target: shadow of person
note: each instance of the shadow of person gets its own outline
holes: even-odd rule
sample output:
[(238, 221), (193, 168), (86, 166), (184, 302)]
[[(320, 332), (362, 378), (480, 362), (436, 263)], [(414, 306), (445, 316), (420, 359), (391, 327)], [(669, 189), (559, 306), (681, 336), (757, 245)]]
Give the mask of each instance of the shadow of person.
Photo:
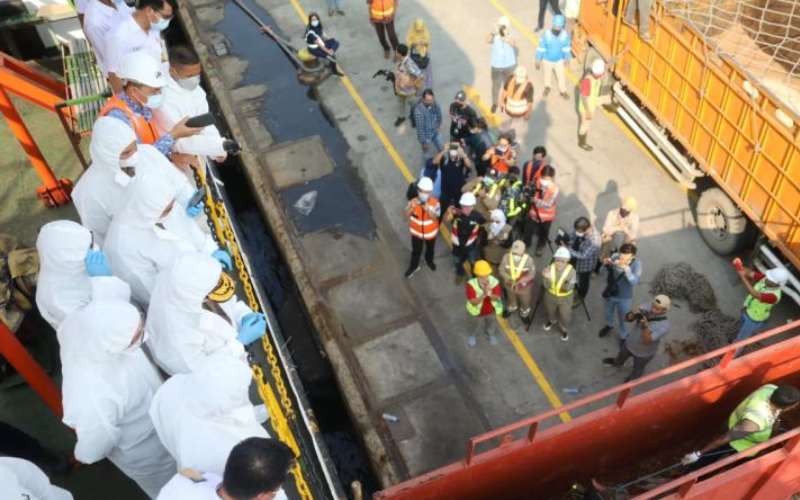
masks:
[(602, 228), (609, 211), (620, 206), (622, 202), (621, 198), (619, 194), (618, 185), (616, 181), (612, 179), (607, 182), (607, 183), (603, 191), (596, 196), (593, 212), (595, 217), (594, 223), (595, 227)]

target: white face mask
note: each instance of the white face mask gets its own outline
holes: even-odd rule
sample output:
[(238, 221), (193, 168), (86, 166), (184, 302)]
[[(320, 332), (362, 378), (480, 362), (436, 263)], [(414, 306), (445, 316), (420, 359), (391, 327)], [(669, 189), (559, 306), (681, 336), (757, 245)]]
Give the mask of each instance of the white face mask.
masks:
[(179, 86), (188, 91), (192, 91), (198, 87), (200, 82), (200, 75), (197, 75), (190, 77), (176, 80)]
[(312, 19), (310, 23), (312, 27), (318, 27), (320, 23), (319, 24), (319, 20), (315, 19)]
[(585, 234), (587, 233), (583, 232), (576, 231), (576, 237), (580, 238), (585, 236)]
[(114, 177), (114, 181), (119, 185), (123, 187), (125, 187), (129, 184), (132, 179), (132, 178), (123, 172), (122, 171), (118, 171), (115, 175)]
[(540, 179), (540, 185), (542, 188), (546, 188), (550, 186), (551, 182), (550, 180), (542, 179)]
[(139, 157), (139, 153), (138, 149), (131, 154), (131, 155), (126, 158), (120, 159), (120, 167), (136, 167)]
[(418, 196), (420, 200), (420, 201), (425, 202), (429, 199), (430, 194), (428, 193), (426, 193), (420, 192)]
[(499, 235), (505, 225), (505, 223), (496, 221), (492, 221), (490, 224), (490, 231), (493, 236), (495, 236)]
[(160, 94), (154, 94), (149, 96), (145, 104), (146, 107), (152, 109), (156, 109), (160, 107), (163, 103), (163, 94), (159, 93)]
[(166, 19), (161, 18), (160, 17), (158, 21), (151, 23), (151, 29), (152, 29), (159, 32), (164, 30), (168, 27), (170, 23), (172, 18), (171, 17)]

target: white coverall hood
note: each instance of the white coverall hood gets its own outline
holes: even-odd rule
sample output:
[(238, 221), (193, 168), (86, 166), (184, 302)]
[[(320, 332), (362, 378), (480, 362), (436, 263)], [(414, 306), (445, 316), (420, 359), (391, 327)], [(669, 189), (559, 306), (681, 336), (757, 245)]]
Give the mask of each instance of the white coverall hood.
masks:
[[(136, 177), (129, 187), (129, 191), (124, 205), (117, 216), (121, 223), (135, 227), (151, 229), (158, 220), (171, 201), (175, 200), (178, 194), (178, 188), (170, 179), (154, 175), (145, 175)], [(172, 208), (180, 211), (180, 206)]]
[(61, 326), (60, 337), (64, 339), (61, 348), (61, 356), (63, 367), (63, 387), (64, 423), (75, 430), (77, 438), (74, 453), (78, 460), (85, 463), (94, 463), (106, 457), (131, 478), (153, 499), (176, 471), (175, 463), (160, 443), (147, 413), (153, 396), (161, 383), (159, 375), (140, 348), (128, 348), (142, 320), (139, 311), (129, 303), (117, 300), (97, 300), (70, 316)]
[(75, 310), (89, 303), (91, 296), (91, 288), (90, 279), (86, 271), (84, 261), (92, 240), (92, 235), (88, 229), (72, 221), (60, 220), (43, 225), (37, 238), (36, 246), (40, 259), (40, 269), (36, 294), (36, 302), (42, 316), (56, 331), (64, 319)]
[(0, 498), (12, 500), (22, 499), (39, 500), (73, 500), (72, 494), (65, 490), (51, 484), (49, 479), (42, 470), (34, 464), (26, 460), (10, 457), (0, 457)]
[(196, 253), (186, 253), (178, 256), (172, 265), (159, 276), (152, 293), (147, 321), (148, 345), (158, 365), (171, 375), (193, 371), (207, 357), (215, 353), (224, 353), (238, 360), (246, 359), (244, 348), (237, 338), (238, 317), (229, 316), (230, 322), (219, 315), (203, 309), (202, 303), (207, 294), (215, 287), (222, 271), (220, 263), (210, 256)]
[(104, 116), (97, 119), (93, 127), (90, 148), (90, 153), (93, 165), (112, 171), (115, 174), (120, 171), (120, 154), (128, 145), (137, 140), (133, 128), (115, 117)]

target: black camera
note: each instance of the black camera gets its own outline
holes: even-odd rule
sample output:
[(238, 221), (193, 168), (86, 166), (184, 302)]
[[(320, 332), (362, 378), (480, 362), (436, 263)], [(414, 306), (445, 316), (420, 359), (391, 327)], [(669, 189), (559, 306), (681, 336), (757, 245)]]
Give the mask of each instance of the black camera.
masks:
[(569, 241), (570, 239), (568, 233), (562, 228), (558, 228), (554, 240), (557, 246), (564, 246), (569, 245)]

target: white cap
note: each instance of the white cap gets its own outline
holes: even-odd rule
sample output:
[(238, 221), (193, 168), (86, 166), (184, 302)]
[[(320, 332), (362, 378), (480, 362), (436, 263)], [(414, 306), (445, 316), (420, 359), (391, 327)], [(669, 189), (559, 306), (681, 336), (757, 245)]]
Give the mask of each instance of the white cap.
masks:
[(554, 258), (557, 259), (566, 260), (570, 260), (571, 258), (571, 254), (569, 250), (565, 247), (564, 246), (560, 246), (556, 251), (554, 254)]
[(424, 191), (432, 191), (434, 187), (433, 182), (429, 177), (421, 177), (417, 184), (418, 189)]
[(527, 78), (527, 70), (525, 66), (520, 65), (519, 64), (514, 71), (514, 76), (519, 80), (523, 80)]
[(765, 275), (768, 280), (772, 282), (780, 285), (784, 285), (789, 279), (791, 275), (787, 269), (783, 267), (778, 267), (766, 271)]
[(592, 62), (591, 69), (592, 73), (597, 76), (602, 75), (605, 71), (605, 62), (601, 59), (597, 58)]
[(509, 19), (505, 16), (503, 16), (499, 18), (497, 22), (499, 26), (509, 27), (510, 23)]
[(471, 192), (467, 192), (462, 194), (458, 203), (462, 206), (475, 206), (477, 202), (475, 195)]
[(123, 58), (118, 76), (124, 80), (129, 80), (155, 88), (161, 88), (166, 85), (167, 80), (162, 71), (161, 63), (157, 60), (144, 52), (142, 49), (128, 54)]

